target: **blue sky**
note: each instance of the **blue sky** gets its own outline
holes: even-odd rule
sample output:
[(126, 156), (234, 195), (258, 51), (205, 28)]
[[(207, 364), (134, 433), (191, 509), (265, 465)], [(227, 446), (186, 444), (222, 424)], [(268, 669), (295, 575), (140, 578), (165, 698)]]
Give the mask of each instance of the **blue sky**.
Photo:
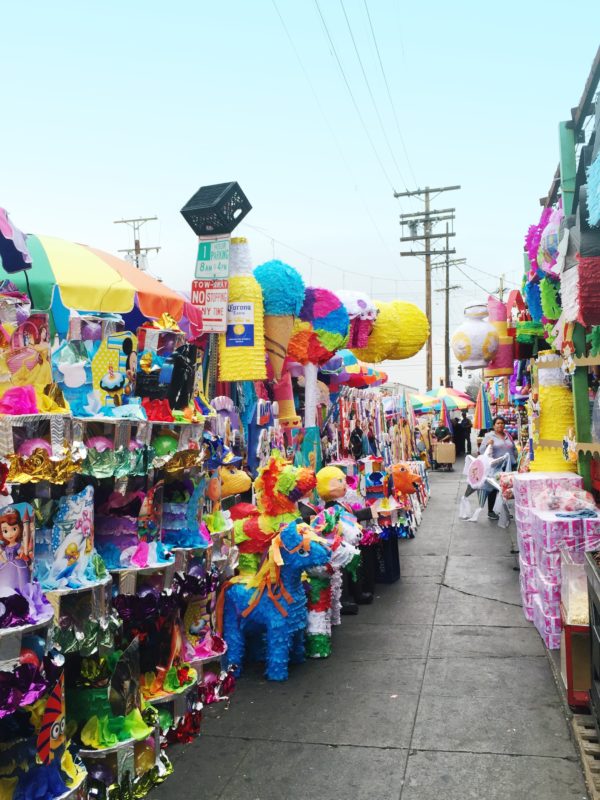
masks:
[[(4, 80), (5, 115), (1, 137), (3, 157), (0, 202), (23, 230), (84, 242), (111, 251), (130, 246), (129, 230), (111, 223), (120, 217), (159, 216), (143, 230), (143, 244), (162, 246), (161, 252), (150, 260), (150, 269), (177, 289), (190, 286), (197, 242), (178, 210), (201, 185), (238, 179), (254, 208), (237, 232), (248, 236), (257, 264), (275, 255), (297, 267), (312, 283), (330, 288), (364, 288), (378, 299), (401, 298), (424, 305), (423, 267), (419, 259), (400, 259), (398, 213), (421, 210), (418, 201), (395, 201), (392, 189), (461, 184), (462, 190), (438, 197), (437, 207), (456, 206), (456, 257), (468, 258), (467, 277), (453, 270), (452, 322), (459, 323), (463, 307), (480, 299), (499, 282), (479, 270), (518, 282), (522, 267), (522, 242), (527, 226), (539, 217), (539, 199), (547, 191), (558, 160), (558, 124), (577, 103), (599, 43), (600, 5), (594, 0), (581, 0), (571, 12), (559, 2), (484, 4), (479, 2), (411, 4), (388, 0), (319, 0), (319, 5), (377, 156), (365, 133), (333, 55), (314, 0), (275, 0), (293, 43), (288, 39), (272, 0), (205, 2), (135, 0), (92, 3), (34, 0), (3, 5), (0, 67)], [(425, 353), (390, 367), (391, 376), (410, 385), (423, 386)], [(434, 294), (434, 382), (442, 374), (443, 294)], [(348, 18), (382, 121), (380, 125), (355, 53), (344, 12)], [(394, 105), (389, 101), (365, 10), (370, 14)]]

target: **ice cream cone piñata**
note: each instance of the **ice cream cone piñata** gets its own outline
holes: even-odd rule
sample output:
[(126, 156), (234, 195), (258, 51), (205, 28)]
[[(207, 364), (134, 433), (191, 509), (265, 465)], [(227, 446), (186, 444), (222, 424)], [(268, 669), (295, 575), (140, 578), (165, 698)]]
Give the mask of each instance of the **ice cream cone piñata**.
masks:
[(276, 381), (281, 378), (285, 358), (295, 318), (299, 313), (303, 303), (305, 287), (301, 276), (293, 267), (277, 260), (272, 260), (257, 267), (254, 271), (254, 276), (262, 288), (265, 319), (265, 340), (266, 348)]

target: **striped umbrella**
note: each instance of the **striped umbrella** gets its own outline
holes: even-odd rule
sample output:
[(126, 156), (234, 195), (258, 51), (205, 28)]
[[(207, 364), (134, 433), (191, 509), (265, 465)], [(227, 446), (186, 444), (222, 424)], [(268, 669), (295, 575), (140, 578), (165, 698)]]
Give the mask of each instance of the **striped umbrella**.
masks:
[(492, 420), (493, 420), (488, 397), (483, 387), (480, 387), (475, 406), (473, 425), (476, 430), (489, 430), (492, 426)]
[(450, 416), (446, 400), (445, 398), (440, 398), (440, 405), (439, 414), (440, 424), (445, 426), (449, 429), (452, 434), (453, 431), (453, 427)]
[(334, 357), (327, 362), (322, 370), (325, 374), (330, 374), (332, 388), (342, 385), (358, 388), (375, 387), (387, 382), (388, 378), (386, 373), (358, 360), (356, 356), (348, 349), (344, 349), (337, 352)]
[(185, 317), (191, 322), (200, 326), (201, 314), (185, 298), (145, 272), (125, 261), (101, 250), (51, 237), (27, 235), (27, 246), (32, 259), (31, 269), (27, 272), (8, 274), (0, 266), (0, 279), (9, 278), (23, 291), (30, 294), (34, 307), (40, 311), (52, 311), (53, 316), (65, 316), (66, 310), (70, 308), (82, 311), (126, 314), (137, 308), (143, 317), (157, 319), (167, 312), (176, 322)]
[(443, 402), (448, 410), (460, 410), (467, 409), (475, 405), (472, 400), (467, 401), (460, 397), (447, 396), (438, 398), (432, 397), (428, 397), (427, 403), (423, 405), (421, 410), (428, 409), (439, 411)]
[[(459, 409), (471, 407), (475, 405), (471, 398), (467, 394), (450, 387), (440, 386), (425, 393), (428, 397), (437, 399), (444, 398), (447, 402), (449, 408), (459, 408)], [(456, 406), (452, 404), (456, 402)]]
[(409, 399), (412, 405), (414, 410), (422, 410), (430, 408), (435, 404), (435, 400), (425, 394), (416, 393), (409, 395)]

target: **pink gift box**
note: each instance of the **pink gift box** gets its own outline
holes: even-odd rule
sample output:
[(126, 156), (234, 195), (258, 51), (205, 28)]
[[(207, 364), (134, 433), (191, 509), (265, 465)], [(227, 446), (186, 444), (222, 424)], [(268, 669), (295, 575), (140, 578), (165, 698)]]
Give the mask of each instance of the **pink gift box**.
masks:
[(536, 567), (531, 565), (530, 565), (519, 556), (520, 579), (527, 592), (533, 592), (537, 591), (536, 580)]
[(534, 620), (534, 625), (542, 637), (547, 648), (550, 649), (560, 649), (560, 636), (562, 629), (562, 624), (560, 616), (551, 616), (545, 613), (538, 594), (534, 598), (533, 610)]
[(537, 568), (547, 581), (554, 583), (560, 583), (561, 569), (560, 552), (549, 552), (540, 547), (538, 543), (535, 543), (536, 563)]
[(522, 506), (530, 508), (534, 506), (534, 498), (541, 492), (546, 489), (556, 489), (560, 487), (571, 489), (580, 489), (584, 486), (581, 477), (573, 473), (519, 473), (514, 476), (513, 484), (513, 488), (515, 500), (515, 507)]
[(568, 547), (576, 547), (583, 541), (583, 530), (582, 519), (559, 517), (552, 511), (544, 511), (537, 509), (531, 509), (532, 532), (536, 542), (548, 552), (557, 552), (560, 544), (564, 542)]
[(525, 506), (515, 505), (515, 520), (518, 529), (522, 524), (530, 524), (530, 511), (529, 507)]
[[(528, 582), (525, 576), (521, 573), (519, 577), (520, 588), (522, 597), (523, 598), (527, 595), (532, 595), (537, 593), (537, 586), (535, 580)], [(531, 600), (530, 597), (527, 601), (527, 604), (530, 604)]]
[(583, 539), (585, 551), (595, 551), (600, 549), (600, 517), (583, 519)]
[(521, 521), (516, 523), (517, 532), (526, 535), (533, 535), (533, 526), (530, 515), (528, 509), (528, 514), (527, 521)]
[(521, 534), (517, 530), (517, 537), (519, 552), (519, 558), (525, 563), (534, 567), (537, 563), (536, 552), (534, 539), (531, 535)]
[(544, 574), (537, 568), (535, 570), (534, 584), (539, 595), (543, 610), (548, 615), (556, 617), (560, 617), (561, 590), (560, 575), (557, 583), (553, 580), (548, 580)]
[(521, 597), (524, 615), (528, 621), (533, 621), (533, 603), (535, 595), (533, 592), (528, 591), (522, 576), (519, 579), (520, 583)]

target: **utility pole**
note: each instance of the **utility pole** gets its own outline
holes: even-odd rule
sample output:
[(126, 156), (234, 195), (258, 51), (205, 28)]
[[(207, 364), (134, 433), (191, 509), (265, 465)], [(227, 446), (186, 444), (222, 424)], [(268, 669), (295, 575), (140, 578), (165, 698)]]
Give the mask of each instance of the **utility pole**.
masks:
[(134, 239), (134, 247), (119, 250), (118, 252), (125, 253), (131, 257), (134, 264), (138, 269), (142, 270), (146, 269), (144, 258), (148, 252), (153, 251), (158, 252), (161, 248), (157, 246), (149, 247), (141, 247), (140, 242), (140, 229), (142, 225), (149, 221), (153, 221), (159, 218), (155, 216), (147, 218), (123, 219), (114, 221), (114, 224), (127, 224), (133, 229)]
[[(466, 259), (459, 259), (449, 260), (449, 243), (447, 237), (446, 246), (445, 264), (434, 265), (433, 269), (444, 267), (445, 271), (445, 287), (435, 291), (440, 292), (445, 292), (445, 322), (444, 345), (444, 366), (445, 370), (444, 379), (444, 384), (447, 388), (452, 386), (450, 362), (450, 306), (449, 302), (450, 292), (461, 288), (461, 285), (456, 285), (450, 286), (450, 266), (456, 264), (461, 264), (466, 263)], [(449, 232), (449, 226), (446, 222), (446, 235), (448, 238)]]
[(504, 279), (505, 275), (501, 273), (499, 280), (499, 287), (496, 291), (495, 294), (497, 294), (501, 302), (503, 302), (503, 299), (504, 293), (506, 289), (504, 285)]
[[(410, 236), (400, 238), (400, 242), (407, 242), (424, 241), (424, 251), (400, 251), (402, 257), (410, 256), (425, 257), (425, 281), (426, 285), (425, 312), (430, 325), (430, 334), (427, 341), (426, 362), (426, 376), (427, 390), (431, 390), (433, 383), (433, 369), (432, 334), (431, 261), (432, 256), (453, 254), (457, 251), (448, 247), (449, 237), (456, 236), (454, 232), (443, 234), (432, 234), (433, 226), (438, 222), (454, 219), (454, 208), (437, 211), (432, 211), (430, 205), (432, 195), (436, 196), (443, 192), (461, 189), (460, 185), (420, 189), (393, 194), (395, 198), (408, 197), (424, 198), (424, 214), (400, 214), (400, 222), (402, 226), (407, 225), (411, 233)], [(431, 240), (446, 237), (446, 250), (432, 250)], [(417, 229), (419, 224), (423, 224), (423, 236), (417, 235)]]

